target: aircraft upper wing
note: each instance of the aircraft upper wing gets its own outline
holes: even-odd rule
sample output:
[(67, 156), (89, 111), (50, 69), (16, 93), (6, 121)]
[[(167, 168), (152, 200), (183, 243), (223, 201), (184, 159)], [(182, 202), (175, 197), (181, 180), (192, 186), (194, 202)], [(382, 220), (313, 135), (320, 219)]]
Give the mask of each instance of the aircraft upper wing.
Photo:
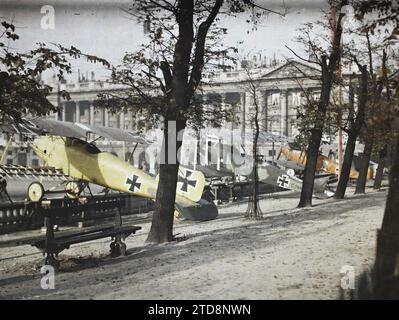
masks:
[(38, 128), (34, 124), (29, 121), (25, 121), (20, 122), (6, 121), (0, 124), (1, 132), (9, 134), (20, 134), (27, 137), (35, 136), (41, 133), (39, 132)]
[(99, 126), (95, 126), (84, 124), (77, 123), (74, 125), (78, 126), (87, 132), (96, 134), (110, 140), (122, 141), (131, 142), (135, 142), (143, 144), (148, 144), (149, 142), (138, 134), (125, 130), (109, 127)]
[(74, 124), (70, 122), (66, 122), (48, 119), (33, 118), (35, 119), (29, 119), (28, 121), (34, 124), (36, 129), (39, 134), (48, 134), (56, 136), (60, 136), (76, 138), (80, 139), (86, 137), (86, 131)]
[(19, 133), (27, 136), (32, 135), (41, 135), (45, 134), (81, 139), (86, 138), (88, 133), (98, 135), (110, 140), (123, 141), (144, 144), (149, 144), (150, 142), (138, 134), (130, 131), (107, 127), (99, 126), (94, 126), (78, 123), (67, 122), (50, 119), (36, 118), (32, 118), (30, 119), (25, 119), (21, 122), (17, 124), (2, 124), (1, 128), (3, 132), (12, 133)]

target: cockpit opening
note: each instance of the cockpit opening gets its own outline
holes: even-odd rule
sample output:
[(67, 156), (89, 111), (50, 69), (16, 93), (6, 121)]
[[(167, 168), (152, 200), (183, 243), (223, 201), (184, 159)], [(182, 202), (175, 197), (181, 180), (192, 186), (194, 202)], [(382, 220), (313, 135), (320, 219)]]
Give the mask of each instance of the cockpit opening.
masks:
[(83, 148), (89, 153), (92, 154), (96, 154), (101, 153), (101, 150), (93, 143), (89, 143), (80, 139), (72, 138), (71, 140), (70, 138), (69, 144), (70, 146), (74, 146), (78, 147)]

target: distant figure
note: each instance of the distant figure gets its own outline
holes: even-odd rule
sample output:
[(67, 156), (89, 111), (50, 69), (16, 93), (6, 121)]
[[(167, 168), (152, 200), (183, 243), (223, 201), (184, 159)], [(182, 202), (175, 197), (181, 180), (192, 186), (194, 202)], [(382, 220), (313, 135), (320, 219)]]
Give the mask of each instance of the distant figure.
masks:
[(12, 203), (12, 201), (8, 193), (7, 188), (7, 182), (3, 176), (0, 176), (0, 195), (2, 198), (4, 193), (5, 194), (10, 202)]
[(210, 186), (206, 186), (203, 193), (202, 198), (208, 201), (208, 202), (212, 202), (216, 199), (215, 198), (214, 194), (213, 194)]
[(156, 175), (158, 175), (159, 171), (159, 165), (157, 161), (156, 161), (154, 165), (155, 176)]

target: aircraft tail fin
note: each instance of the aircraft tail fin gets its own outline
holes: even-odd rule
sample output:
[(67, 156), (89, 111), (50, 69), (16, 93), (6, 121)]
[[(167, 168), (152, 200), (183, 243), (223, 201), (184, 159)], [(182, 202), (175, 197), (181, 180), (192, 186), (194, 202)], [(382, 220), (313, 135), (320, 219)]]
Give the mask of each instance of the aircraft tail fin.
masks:
[(184, 167), (180, 166), (179, 169), (178, 180), (176, 192), (177, 194), (186, 198), (192, 201), (197, 202), (201, 199), (205, 185), (205, 177), (203, 173), (199, 171), (188, 169)]

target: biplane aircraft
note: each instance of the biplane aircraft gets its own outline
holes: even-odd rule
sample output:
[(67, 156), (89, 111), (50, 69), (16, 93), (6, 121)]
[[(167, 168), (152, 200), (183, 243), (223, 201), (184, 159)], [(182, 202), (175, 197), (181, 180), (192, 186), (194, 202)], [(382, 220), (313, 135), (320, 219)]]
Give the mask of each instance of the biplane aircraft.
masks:
[[(287, 171), (279, 168), (269, 164), (258, 167), (258, 172), (259, 180), (263, 183), (271, 184), (279, 187), (285, 189), (296, 191), (301, 191), (303, 181), (295, 176), (294, 172), (289, 170)], [(315, 178), (313, 195), (317, 198), (321, 198), (332, 197), (335, 193), (327, 189), (327, 184), (331, 176), (327, 175), (328, 176), (319, 177)]]
[[(288, 147), (282, 147), (278, 155), (277, 159), (277, 163), (287, 168), (290, 168), (296, 171), (303, 171), (306, 164), (306, 154), (303, 150), (299, 150), (291, 149)], [(317, 160), (316, 171), (323, 171), (329, 174), (338, 174), (338, 162), (324, 155), (320, 154)], [(359, 171), (355, 167), (355, 159), (350, 172), (350, 179), (358, 179), (359, 175)], [(372, 165), (370, 165), (368, 171), (367, 178), (371, 179), (375, 176), (375, 171)]]
[[(231, 132), (212, 132), (214, 136), (218, 136), (220, 141), (215, 149), (221, 148), (223, 151), (215, 152), (230, 165), (224, 167), (220, 164), (196, 165), (196, 169), (204, 173), (205, 177), (211, 181), (211, 186), (214, 180), (218, 184), (226, 184), (233, 185), (253, 179), (252, 172), (253, 160), (252, 156), (245, 153), (245, 148), (239, 146), (231, 143)], [(262, 162), (258, 168), (258, 176), (261, 183), (288, 190), (301, 191), (302, 187), (302, 180), (295, 176), (295, 171), (291, 168), (287, 170), (282, 169), (275, 163)], [(327, 189), (327, 185), (331, 178), (332, 174), (324, 174), (316, 177), (314, 187), (314, 196), (318, 198), (324, 198), (333, 196), (333, 192)], [(258, 139), (258, 144), (273, 143), (287, 143), (288, 139), (285, 137), (266, 132), (261, 132)], [(207, 154), (200, 153), (200, 159), (207, 159)], [(245, 139), (252, 140), (252, 135), (246, 134)], [(191, 155), (191, 157), (197, 157), (196, 153)], [(190, 145), (196, 145), (193, 140)], [(236, 138), (236, 141), (243, 141)], [(238, 151), (240, 147), (242, 152)], [(215, 160), (220, 161), (220, 159)]]
[[(65, 190), (68, 196), (77, 197), (88, 183), (93, 183), (114, 190), (150, 199), (155, 199), (158, 182), (157, 178), (139, 169), (108, 152), (103, 152), (92, 142), (87, 141), (88, 133), (113, 140), (130, 141), (137, 143), (146, 143), (145, 139), (130, 132), (117, 129), (69, 123), (46, 119), (32, 119), (23, 122), (23, 129), (31, 133), (31, 145), (37, 156), (45, 162), (46, 167), (50, 167), (61, 175), (69, 177), (68, 181), (65, 185)], [(180, 167), (175, 206), (175, 217), (191, 220), (207, 220), (214, 219), (218, 214), (215, 204), (202, 198), (205, 182), (205, 176), (199, 171)], [(40, 181), (33, 181), (28, 188), (27, 196), (30, 201), (40, 201), (45, 195), (46, 191)]]

